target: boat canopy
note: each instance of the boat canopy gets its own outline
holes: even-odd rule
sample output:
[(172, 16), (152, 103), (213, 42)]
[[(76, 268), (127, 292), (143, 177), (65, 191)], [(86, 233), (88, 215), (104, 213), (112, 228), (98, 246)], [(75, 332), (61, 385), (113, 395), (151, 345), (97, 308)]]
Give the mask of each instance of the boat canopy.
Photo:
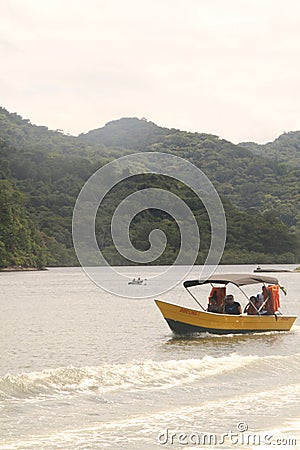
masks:
[(183, 283), (184, 287), (187, 288), (199, 285), (217, 283), (227, 285), (229, 282), (237, 286), (252, 285), (250, 284), (264, 283), (278, 285), (279, 283), (277, 278), (268, 276), (243, 274), (217, 274), (203, 280), (199, 279), (195, 280), (188, 280)]

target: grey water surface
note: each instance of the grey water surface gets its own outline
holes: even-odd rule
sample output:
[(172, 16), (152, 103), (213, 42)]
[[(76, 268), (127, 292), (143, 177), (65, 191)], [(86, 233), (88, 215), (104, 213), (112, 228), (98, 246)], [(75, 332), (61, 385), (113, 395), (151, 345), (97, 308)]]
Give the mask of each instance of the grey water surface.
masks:
[[(188, 338), (179, 338), (172, 334), (152, 299), (129, 299), (116, 297), (102, 290), (90, 281), (81, 268), (58, 268), (40, 272), (0, 273), (0, 310), (1, 316), (0, 339), (0, 449), (103, 449), (204, 448), (224, 449), (239, 448), (273, 448), (280, 445), (293, 449), (300, 448), (300, 350), (300, 324), (296, 322), (291, 332), (220, 336), (205, 334)], [(282, 311), (300, 315), (300, 273), (276, 273), (289, 295), (282, 299)], [(180, 285), (160, 297), (164, 300), (193, 307), (198, 307)], [(121, 270), (129, 276), (151, 277), (157, 269), (153, 267), (140, 268), (126, 267)], [(219, 266), (218, 273), (251, 273), (256, 266)], [(205, 446), (200, 441), (205, 433), (213, 436)], [(248, 293), (258, 293), (259, 286), (249, 287)], [(132, 286), (132, 289), (142, 290), (144, 286)], [(197, 266), (190, 277), (197, 277)], [(221, 436), (232, 431), (236, 436)], [(243, 299), (236, 293), (237, 300)], [(244, 442), (247, 437), (249, 445)]]

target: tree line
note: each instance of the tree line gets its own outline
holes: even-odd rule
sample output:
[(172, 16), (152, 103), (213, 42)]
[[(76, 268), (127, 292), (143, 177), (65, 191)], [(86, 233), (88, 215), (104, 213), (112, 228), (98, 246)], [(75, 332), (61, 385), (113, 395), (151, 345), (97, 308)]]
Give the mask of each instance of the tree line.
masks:
[[(111, 122), (101, 129), (77, 137), (64, 135), (61, 131), (53, 131), (33, 125), (16, 114), (12, 114), (2, 108), (0, 114), (0, 267), (15, 265), (39, 267), (48, 265), (55, 266), (78, 265), (72, 242), (72, 214), (76, 199), (85, 181), (99, 168), (116, 157), (138, 151), (157, 151), (175, 154), (187, 159), (204, 171), (214, 184), (221, 196), (226, 213), (228, 233), (225, 251), (222, 259), (222, 263), (299, 263), (299, 181), (300, 169), (296, 162), (292, 168), (285, 162), (278, 162), (270, 156), (265, 157), (244, 147), (235, 145), (216, 136), (199, 133), (189, 133), (173, 129), (161, 128), (150, 122), (133, 118)], [(109, 262), (116, 265), (129, 263), (115, 250), (110, 234), (110, 222), (114, 209), (122, 199), (131, 193), (148, 186), (170, 190), (184, 200), (193, 211), (201, 231), (201, 249), (196, 262), (204, 263), (210, 241), (210, 224), (205, 208), (188, 188), (159, 176), (130, 177), (112, 190), (106, 199), (96, 220), (96, 232), (99, 245)], [(171, 217), (159, 210), (148, 210), (136, 216), (130, 228), (132, 242), (140, 250), (149, 248), (148, 238), (151, 229), (162, 228), (168, 239), (168, 245), (156, 264), (172, 264), (178, 252), (180, 244), (180, 234), (177, 225)]]

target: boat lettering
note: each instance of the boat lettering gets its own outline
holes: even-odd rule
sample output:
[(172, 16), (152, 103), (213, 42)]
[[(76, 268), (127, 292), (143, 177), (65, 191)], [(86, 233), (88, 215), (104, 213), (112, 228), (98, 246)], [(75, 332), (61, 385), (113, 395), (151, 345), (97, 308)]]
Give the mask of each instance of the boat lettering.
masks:
[(180, 312), (187, 314), (194, 315), (198, 315), (198, 313), (199, 312), (195, 311), (188, 309), (184, 308), (180, 308)]

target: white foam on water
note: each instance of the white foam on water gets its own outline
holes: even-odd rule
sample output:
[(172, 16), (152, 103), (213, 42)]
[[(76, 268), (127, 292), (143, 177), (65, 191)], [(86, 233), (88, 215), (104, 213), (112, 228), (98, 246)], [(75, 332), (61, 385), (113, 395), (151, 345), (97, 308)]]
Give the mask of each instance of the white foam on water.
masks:
[(300, 325), (293, 325), (293, 326), (290, 332), (299, 334), (300, 332)]
[[(259, 446), (259, 449), (266, 450), (272, 448), (283, 448), (291, 450), (296, 450), (300, 448), (300, 415), (292, 420), (290, 420), (282, 423), (280, 427), (269, 428), (258, 434), (261, 436), (261, 442)], [(258, 448), (257, 445), (248, 447), (252, 450), (257, 450)], [(264, 442), (264, 437), (265, 435), (269, 436), (267, 442)]]
[[(229, 428), (221, 430), (219, 428), (211, 429), (211, 415), (213, 410), (214, 423), (217, 423), (228, 414), (232, 417), (239, 417), (247, 411), (253, 411), (258, 414), (267, 416), (273, 410), (280, 407), (291, 407), (298, 402), (300, 391), (300, 383), (289, 386), (283, 386), (274, 393), (271, 386), (269, 390), (263, 390), (254, 394), (246, 394), (214, 401), (208, 401), (196, 407), (186, 407), (163, 410), (157, 413), (146, 414), (125, 419), (99, 423), (95, 425), (62, 430), (47, 434), (36, 436), (29, 436), (13, 442), (4, 442), (3, 449), (14, 450), (21, 450), (37, 448), (49, 449), (56, 448), (70, 449), (107, 448), (127, 448), (139, 448), (138, 443), (142, 444), (143, 449), (156, 447), (157, 437), (160, 432), (167, 429), (171, 432), (180, 432), (213, 433), (220, 434), (231, 430), (236, 433), (238, 420), (229, 424)], [(274, 437), (296, 438), (299, 443), (299, 416), (279, 427), (265, 429), (249, 423), (248, 433), (256, 433), (262, 436), (268, 434)], [(238, 448), (237, 445), (230, 445), (226, 444), (219, 448)], [(197, 427), (197, 424), (207, 424), (207, 428)], [(259, 448), (270, 448), (270, 444), (264, 447), (263, 443)], [(257, 450), (257, 446), (246, 446)], [(185, 446), (183, 448), (193, 448)]]
[(256, 355), (242, 356), (232, 354), (228, 356), (219, 357), (205, 356), (200, 359), (188, 359), (161, 361), (146, 360), (148, 361), (111, 365), (104, 365), (97, 367), (85, 367), (81, 368), (69, 367), (15, 375), (10, 375), (0, 378), (0, 399), (11, 398), (28, 399), (36, 397), (74, 395), (82, 393), (91, 393), (96, 392), (100, 394), (114, 391), (169, 389), (173, 387), (217, 377), (219, 375), (240, 371), (247, 368), (261, 370), (270, 369), (274, 371), (286, 370), (290, 364), (291, 368), (299, 367), (300, 354), (284, 356), (274, 355), (261, 357)]

